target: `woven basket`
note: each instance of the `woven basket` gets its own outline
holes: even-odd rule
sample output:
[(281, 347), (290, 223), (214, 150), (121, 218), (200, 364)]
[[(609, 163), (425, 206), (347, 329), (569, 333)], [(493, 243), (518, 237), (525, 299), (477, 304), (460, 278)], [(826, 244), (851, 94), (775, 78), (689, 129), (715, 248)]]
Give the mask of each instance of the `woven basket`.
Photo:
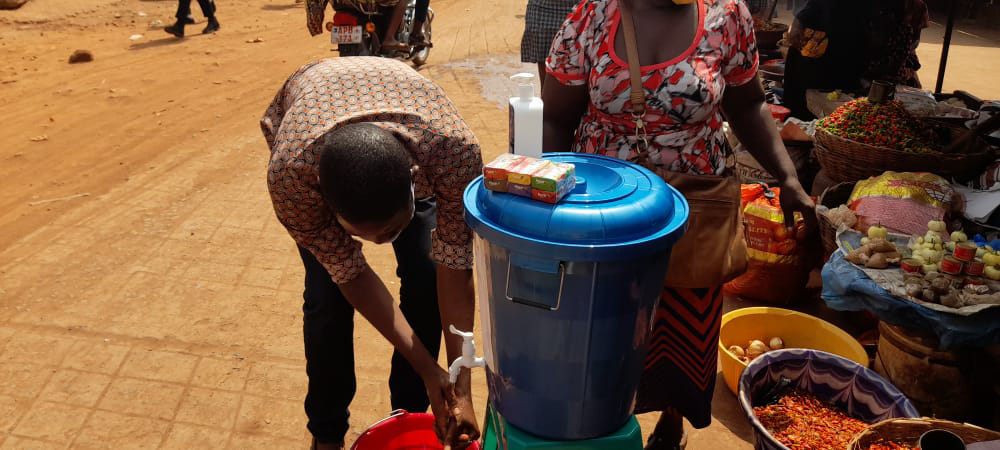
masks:
[[(847, 203), (856, 183), (854, 182), (842, 182), (834, 185), (826, 189), (818, 199), (820, 205), (825, 206), (830, 209), (834, 209)], [(836, 238), (837, 230), (837, 226), (824, 214), (817, 212), (817, 217), (819, 225), (819, 232), (822, 242), (824, 250), (824, 260), (828, 260), (831, 255), (838, 249)]]
[(961, 437), (966, 444), (996, 440), (1000, 439), (1000, 433), (989, 430), (972, 425), (942, 420), (926, 418), (912, 419), (898, 418), (883, 421), (870, 426), (854, 437), (848, 446), (848, 450), (867, 450), (870, 445), (880, 439), (916, 446), (922, 434), (933, 429), (941, 429), (949, 431)]
[(838, 182), (857, 181), (880, 175), (886, 171), (905, 172), (931, 172), (947, 178), (951, 177), (966, 179), (978, 176), (985, 166), (994, 161), (995, 155), (991, 148), (980, 138), (974, 148), (975, 153), (965, 154), (949, 154), (936, 152), (921, 154), (901, 151), (869, 145), (835, 135), (818, 126), (814, 138), (816, 142), (816, 156), (822, 167), (830, 178)]

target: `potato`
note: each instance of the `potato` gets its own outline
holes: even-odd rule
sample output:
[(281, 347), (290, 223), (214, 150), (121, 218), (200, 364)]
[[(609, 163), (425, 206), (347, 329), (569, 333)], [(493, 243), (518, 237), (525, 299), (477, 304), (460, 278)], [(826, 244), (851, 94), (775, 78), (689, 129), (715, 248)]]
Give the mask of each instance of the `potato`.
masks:
[(921, 294), (922, 299), (929, 302), (937, 303), (938, 299), (938, 294), (931, 289), (924, 289)]
[(868, 260), (865, 264), (866, 268), (879, 269), (885, 269), (889, 266), (888, 261), (884, 253), (876, 253), (868, 259)]
[(899, 264), (902, 259), (902, 255), (899, 253), (894, 251), (894, 252), (881, 253), (886, 257), (887, 262), (890, 264)]
[(951, 289), (951, 282), (948, 278), (944, 277), (938, 277), (931, 282), (931, 289), (935, 292), (939, 294), (947, 294)]
[(963, 306), (963, 302), (959, 295), (954, 291), (940, 297), (940, 303), (941, 305), (953, 308), (959, 308)]
[(868, 245), (872, 248), (872, 252), (877, 253), (896, 252), (897, 250), (895, 245), (888, 241), (884, 239), (872, 239)]

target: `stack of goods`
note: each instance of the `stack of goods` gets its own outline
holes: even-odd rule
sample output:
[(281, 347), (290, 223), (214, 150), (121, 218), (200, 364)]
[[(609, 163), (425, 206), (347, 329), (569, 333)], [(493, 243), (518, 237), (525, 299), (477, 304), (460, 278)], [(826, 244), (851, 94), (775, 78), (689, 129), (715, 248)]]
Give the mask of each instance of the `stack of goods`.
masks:
[(779, 398), (775, 403), (765, 406), (758, 406), (753, 408), (757, 418), (768, 432), (778, 441), (792, 450), (845, 449), (855, 435), (869, 427), (865, 422), (851, 417), (836, 407), (823, 401), (804, 391), (794, 390)]
[(800, 297), (808, 280), (809, 269), (801, 242), (807, 237), (801, 215), (796, 214), (794, 228), (786, 227), (779, 199), (780, 189), (758, 184), (742, 185), (741, 192), (744, 213), (745, 235), (749, 262), (747, 272), (723, 286), (726, 293), (748, 299), (769, 303), (788, 303)]
[(556, 203), (575, 187), (575, 166), (572, 164), (555, 162), (539, 158), (535, 158), (506, 153), (501, 155), (483, 168), (484, 184), (487, 189), (498, 192), (505, 192), (552, 204)]
[(888, 148), (900, 151), (916, 153), (928, 153), (932, 151), (932, 143), (923, 126), (907, 112), (902, 103), (898, 101), (890, 101), (883, 103), (872, 103), (866, 97), (848, 102), (840, 107), (829, 116), (821, 120), (817, 125), (834, 135), (872, 146)]

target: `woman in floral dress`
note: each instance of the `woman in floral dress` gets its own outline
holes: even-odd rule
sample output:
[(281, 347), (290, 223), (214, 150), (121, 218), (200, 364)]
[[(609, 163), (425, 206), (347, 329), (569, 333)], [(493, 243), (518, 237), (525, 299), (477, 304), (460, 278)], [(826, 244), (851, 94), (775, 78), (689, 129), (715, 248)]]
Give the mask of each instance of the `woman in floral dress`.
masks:
[[(790, 222), (792, 211), (801, 211), (806, 218), (814, 218), (814, 204), (803, 190), (764, 101), (764, 93), (757, 75), (758, 58), (751, 15), (742, 0), (628, 0), (635, 24), (646, 107), (646, 124), (650, 161), (668, 171), (699, 175), (722, 175), (730, 149), (721, 129), (726, 119), (740, 140), (781, 184), (781, 203)], [(637, 157), (636, 126), (631, 114), (630, 83), (619, 2), (624, 0), (587, 0), (578, 5), (557, 34), (547, 62), (548, 81), (544, 86), (546, 151), (575, 151), (633, 160)], [(722, 286), (705, 286), (695, 289), (665, 286), (655, 315), (646, 366), (639, 389), (635, 412), (663, 411), (646, 449), (683, 447), (682, 417), (698, 429), (708, 426), (711, 420), (711, 401), (717, 374), (717, 343), (722, 311)]]

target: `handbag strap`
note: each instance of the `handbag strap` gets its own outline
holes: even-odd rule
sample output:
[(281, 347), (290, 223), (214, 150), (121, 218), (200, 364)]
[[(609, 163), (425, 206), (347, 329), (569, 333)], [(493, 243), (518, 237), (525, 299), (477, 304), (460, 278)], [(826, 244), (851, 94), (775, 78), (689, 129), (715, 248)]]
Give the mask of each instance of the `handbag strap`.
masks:
[(630, 99), (632, 106), (632, 113), (634, 117), (639, 118), (645, 113), (645, 94), (642, 87), (641, 73), (635, 28), (631, 11), (629, 0), (618, 0), (620, 14), (623, 26), (625, 46), (627, 55), (627, 62), (630, 75), (630, 86), (631, 90)]

